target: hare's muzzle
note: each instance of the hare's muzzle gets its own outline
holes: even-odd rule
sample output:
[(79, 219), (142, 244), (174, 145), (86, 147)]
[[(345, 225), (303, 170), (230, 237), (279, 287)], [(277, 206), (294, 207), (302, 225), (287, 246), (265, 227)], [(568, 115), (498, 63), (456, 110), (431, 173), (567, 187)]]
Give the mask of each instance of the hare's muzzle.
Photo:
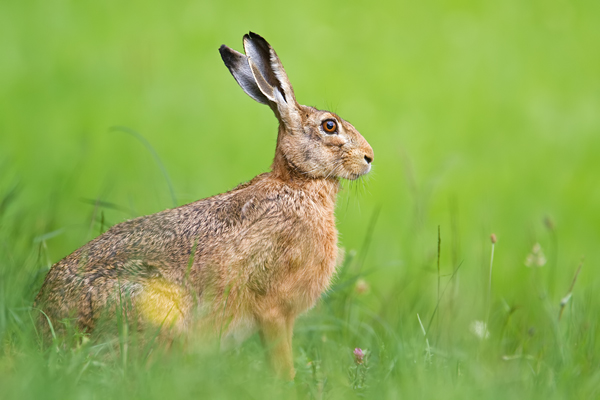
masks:
[(365, 139), (361, 137), (363, 142), (361, 146), (361, 151), (362, 149), (364, 154), (363, 158), (364, 162), (363, 165), (364, 171), (359, 175), (363, 175), (369, 173), (371, 169), (371, 164), (374, 158), (374, 155), (373, 150), (366, 140)]

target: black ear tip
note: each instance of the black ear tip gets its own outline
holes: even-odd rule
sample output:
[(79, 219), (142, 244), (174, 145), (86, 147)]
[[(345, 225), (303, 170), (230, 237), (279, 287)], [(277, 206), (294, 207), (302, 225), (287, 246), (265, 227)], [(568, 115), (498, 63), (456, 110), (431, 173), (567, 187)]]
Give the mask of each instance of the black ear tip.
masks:
[(235, 59), (233, 52), (229, 47), (225, 45), (222, 45), (219, 47), (219, 51), (222, 59), (229, 68), (234, 61), (234, 57)]
[(250, 31), (248, 34), (244, 35), (244, 40), (248, 39), (255, 42), (256, 43), (266, 44), (268, 48), (268, 42), (260, 35), (254, 32)]

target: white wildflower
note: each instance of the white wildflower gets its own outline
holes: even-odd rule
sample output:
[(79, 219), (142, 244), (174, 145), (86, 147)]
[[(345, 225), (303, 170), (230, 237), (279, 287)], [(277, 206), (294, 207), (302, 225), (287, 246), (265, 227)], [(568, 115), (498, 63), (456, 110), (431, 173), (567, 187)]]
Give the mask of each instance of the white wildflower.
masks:
[(483, 340), (489, 338), (490, 334), (487, 328), (487, 324), (484, 321), (476, 320), (470, 324), (470, 329), (471, 333), (472, 333), (481, 340)]
[(533, 247), (531, 252), (527, 256), (525, 260), (525, 265), (528, 267), (541, 267), (545, 265), (547, 261), (540, 244), (536, 243)]

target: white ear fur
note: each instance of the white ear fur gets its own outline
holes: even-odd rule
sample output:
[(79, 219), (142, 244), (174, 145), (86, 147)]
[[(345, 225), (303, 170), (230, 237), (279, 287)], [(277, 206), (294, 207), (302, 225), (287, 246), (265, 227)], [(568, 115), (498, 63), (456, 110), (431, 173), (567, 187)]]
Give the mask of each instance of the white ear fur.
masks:
[(275, 88), (274, 93), (275, 97), (275, 101), (279, 104), (288, 104), (282, 94), (278, 88)]

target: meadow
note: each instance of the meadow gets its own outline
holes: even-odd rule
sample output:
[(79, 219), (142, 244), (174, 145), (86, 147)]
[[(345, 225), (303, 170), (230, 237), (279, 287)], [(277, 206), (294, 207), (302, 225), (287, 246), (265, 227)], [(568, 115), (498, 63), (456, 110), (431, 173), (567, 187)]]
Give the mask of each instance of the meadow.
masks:
[[(467, 398), (588, 399), (600, 397), (599, 271), (600, 259), (600, 2), (587, 0), (368, 2), (306, 0), (302, 2), (116, 1), (0, 1), (0, 399), (207, 398)], [(345, 260), (331, 289), (314, 308), (297, 320), (294, 338), (296, 377), (294, 385), (272, 378), (258, 335), (226, 352), (196, 342), (140, 345), (133, 334), (122, 333), (112, 341), (96, 343), (76, 332), (43, 345), (33, 323), (32, 302), (51, 265), (116, 223), (226, 191), (270, 168), (278, 125), (270, 110), (244, 94), (224, 66), (217, 50), (222, 43), (241, 51), (241, 35), (251, 30), (264, 36), (279, 53), (300, 103), (331, 110), (350, 121), (372, 145), (375, 155), (372, 172), (362, 180), (343, 183), (336, 213)], [(353, 353), (357, 347), (363, 351), (362, 363)]]

